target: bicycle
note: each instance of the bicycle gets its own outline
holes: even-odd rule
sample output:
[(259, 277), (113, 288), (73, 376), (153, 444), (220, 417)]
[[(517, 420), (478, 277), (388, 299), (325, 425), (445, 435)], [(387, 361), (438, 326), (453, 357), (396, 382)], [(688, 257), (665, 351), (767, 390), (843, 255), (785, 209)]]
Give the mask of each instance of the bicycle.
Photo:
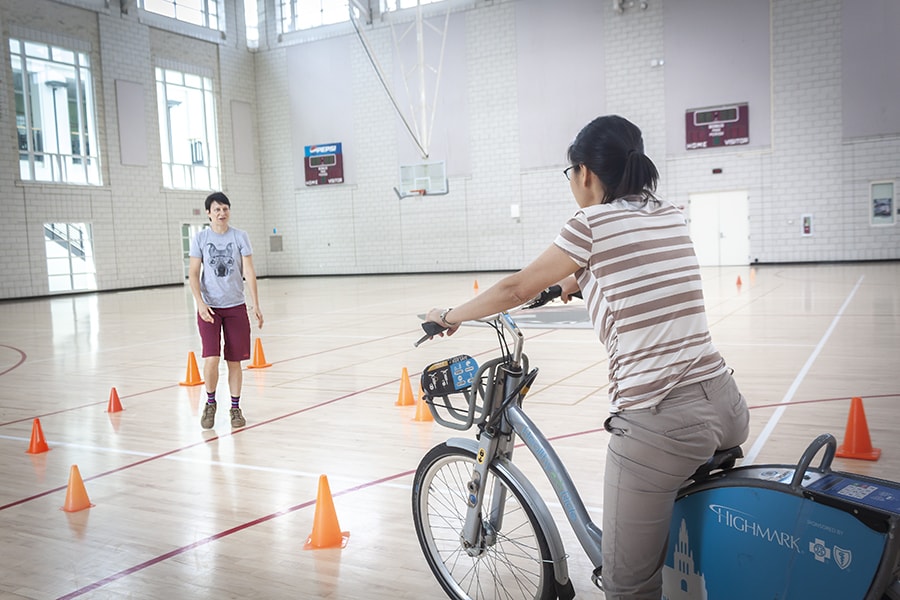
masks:
[[(461, 432), (477, 426), (476, 438), (451, 438), (428, 451), (415, 472), (412, 494), (412, 513), (417, 537), (430, 569), (449, 597), (460, 599), (504, 598), (571, 599), (576, 593), (568, 574), (567, 555), (554, 518), (535, 487), (513, 462), (513, 450), (519, 438), (547, 476), (578, 542), (594, 567), (591, 580), (602, 591), (601, 529), (592, 521), (561, 459), (521, 405), (537, 375), (523, 352), (524, 335), (507, 311), (484, 321), (497, 331), (501, 355), (480, 365), (470, 356), (462, 355), (431, 364), (422, 373), (422, 390), (435, 422)], [(900, 484), (830, 470), (837, 441), (828, 433), (813, 440), (796, 465), (733, 466), (742, 455), (740, 447), (719, 451), (683, 485), (676, 501), (663, 577), (664, 599), (701, 598), (738, 600), (827, 598), (875, 600), (900, 600)], [(444, 330), (440, 326), (426, 321), (419, 344)], [(825, 451), (819, 467), (809, 466), (821, 449)]]

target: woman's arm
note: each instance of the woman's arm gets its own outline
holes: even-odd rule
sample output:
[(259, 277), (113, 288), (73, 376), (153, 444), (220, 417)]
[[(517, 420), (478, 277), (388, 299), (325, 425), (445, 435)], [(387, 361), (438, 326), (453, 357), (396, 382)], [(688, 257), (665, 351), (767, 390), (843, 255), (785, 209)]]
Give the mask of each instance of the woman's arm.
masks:
[(504, 278), (475, 297), (444, 314), (444, 321), (441, 320), (442, 309), (436, 308), (429, 310), (425, 320), (432, 321), (450, 329), (449, 333), (453, 334), (462, 322), (486, 317), (518, 306), (533, 298), (544, 289), (574, 274), (580, 268), (565, 251), (552, 244), (538, 258), (521, 270)]

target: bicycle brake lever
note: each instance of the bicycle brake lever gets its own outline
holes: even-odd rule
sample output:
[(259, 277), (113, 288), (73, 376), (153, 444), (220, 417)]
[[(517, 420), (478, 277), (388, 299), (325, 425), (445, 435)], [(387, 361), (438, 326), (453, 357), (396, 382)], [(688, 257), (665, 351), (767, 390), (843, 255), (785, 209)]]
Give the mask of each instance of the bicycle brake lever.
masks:
[[(557, 298), (561, 297), (562, 293), (562, 289), (560, 285), (557, 284), (549, 287), (543, 291), (524, 308), (529, 309), (540, 307)], [(583, 298), (580, 290), (570, 295), (570, 297)]]
[(430, 321), (422, 322), (422, 329), (426, 332), (424, 336), (414, 343), (414, 347), (418, 347), (422, 343), (430, 339), (435, 335), (437, 335), (448, 329), (436, 323)]

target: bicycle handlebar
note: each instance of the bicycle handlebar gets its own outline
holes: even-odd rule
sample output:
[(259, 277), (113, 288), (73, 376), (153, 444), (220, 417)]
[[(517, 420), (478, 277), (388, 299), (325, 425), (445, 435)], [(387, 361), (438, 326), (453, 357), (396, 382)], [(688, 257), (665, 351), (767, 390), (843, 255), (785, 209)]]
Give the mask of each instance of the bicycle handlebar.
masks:
[(414, 347), (418, 347), (422, 343), (433, 337), (442, 333), (448, 329), (436, 323), (429, 321), (424, 321), (421, 325), (426, 334), (414, 343)]

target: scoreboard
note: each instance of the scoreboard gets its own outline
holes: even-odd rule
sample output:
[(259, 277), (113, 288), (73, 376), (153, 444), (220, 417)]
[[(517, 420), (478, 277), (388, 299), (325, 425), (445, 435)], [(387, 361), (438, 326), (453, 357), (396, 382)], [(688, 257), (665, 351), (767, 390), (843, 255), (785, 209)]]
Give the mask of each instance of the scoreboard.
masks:
[(687, 110), (685, 115), (686, 135), (686, 150), (749, 144), (749, 116), (747, 103), (737, 104), (715, 107)]
[(342, 143), (330, 143), (309, 146), (305, 146), (305, 185), (310, 186), (343, 183)]

